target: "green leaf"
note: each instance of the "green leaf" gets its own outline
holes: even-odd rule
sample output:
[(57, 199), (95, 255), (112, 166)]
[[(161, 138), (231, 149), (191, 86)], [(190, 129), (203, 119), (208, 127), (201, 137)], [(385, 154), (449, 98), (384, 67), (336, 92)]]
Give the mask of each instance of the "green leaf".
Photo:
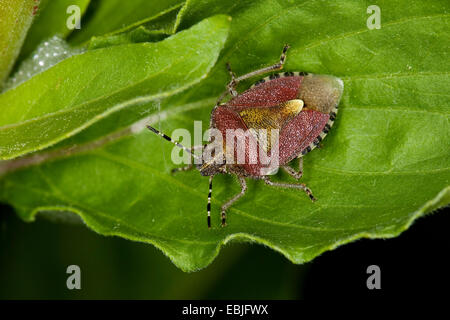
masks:
[(70, 15), (67, 12), (67, 8), (72, 5), (77, 5), (80, 9), (80, 14), (84, 13), (90, 1), (91, 0), (60, 0), (54, 1), (46, 0), (42, 0), (38, 14), (29, 31), (20, 54), (23, 59), (30, 54), (36, 47), (41, 42), (55, 35), (65, 38), (73, 31), (67, 27), (67, 20)]
[(126, 28), (150, 17), (154, 17), (164, 11), (182, 3), (182, 0), (171, 0), (159, 1), (137, 0), (129, 1), (115, 0), (110, 0), (106, 1), (96, 1), (92, 3), (93, 11), (92, 15), (88, 21), (86, 21), (81, 29), (74, 32), (70, 38), (71, 44), (79, 44), (87, 42), (93, 37), (108, 34)]
[(0, 0), (0, 84), (0, 89), (10, 72), (19, 53), (27, 32), (38, 9), (38, 5), (39, 3), (34, 0)]
[[(0, 95), (0, 103), (3, 107), (0, 116), (0, 158), (9, 159), (33, 151), (42, 149), (75, 134), (95, 122), (116, 111), (139, 104), (162, 99), (181, 91), (199, 81), (214, 64), (226, 38), (228, 29), (228, 19), (222, 15), (202, 22), (185, 32), (181, 32), (174, 36), (156, 44), (150, 43), (125, 45), (90, 51), (67, 59), (32, 78), (23, 84)], [(194, 43), (188, 48), (184, 47), (186, 42)]]
[(153, 16), (137, 22), (102, 36), (92, 37), (89, 43), (89, 49), (93, 49), (127, 43), (135, 43), (149, 41), (159, 41), (175, 33), (178, 12), (182, 6), (182, 3), (174, 6)]
[[(185, 29), (212, 13), (226, 13), (233, 17), (230, 35), (221, 56), (207, 79), (187, 90), (159, 103), (160, 112), (145, 113), (149, 118), (130, 127), (114, 132), (107, 118), (72, 138), (70, 144), (58, 144), (53, 150), (2, 164), (0, 170), (5, 174), (0, 183), (0, 199), (13, 205), (23, 220), (32, 221), (39, 211), (70, 212), (80, 215), (89, 227), (104, 235), (113, 235), (153, 244), (164, 252), (181, 270), (192, 271), (207, 266), (217, 255), (222, 246), (232, 240), (255, 241), (276, 250), (295, 263), (303, 263), (326, 251), (359, 238), (386, 238), (395, 236), (406, 230), (415, 219), (450, 202), (449, 176), (450, 144), (448, 87), (450, 67), (448, 52), (450, 9), (448, 1), (377, 1), (381, 11), (381, 29), (369, 30), (366, 25), (368, 4), (364, 1), (279, 1), (271, 0), (249, 1), (189, 1), (180, 14), (180, 29)], [(227, 60), (238, 75), (275, 63), (285, 42), (291, 44), (284, 70), (336, 75), (345, 81), (344, 95), (335, 125), (323, 143), (323, 148), (315, 150), (304, 158), (304, 181), (319, 200), (313, 204), (301, 191), (276, 189), (254, 180), (249, 181), (248, 193), (228, 210), (228, 227), (220, 228), (220, 205), (240, 190), (233, 176), (223, 175), (214, 178), (212, 215), (213, 229), (206, 228), (206, 201), (209, 180), (195, 171), (171, 175), (170, 170), (175, 167), (171, 160), (172, 145), (147, 130), (136, 133), (143, 123), (150, 122), (168, 134), (177, 128), (186, 128), (193, 132), (193, 120), (201, 120), (206, 130), (212, 106), (230, 78), (224, 66)], [(274, 179), (292, 182), (285, 174), (281, 173)], [(184, 47), (189, 48), (197, 42), (187, 42)], [(97, 140), (90, 140), (89, 131)]]

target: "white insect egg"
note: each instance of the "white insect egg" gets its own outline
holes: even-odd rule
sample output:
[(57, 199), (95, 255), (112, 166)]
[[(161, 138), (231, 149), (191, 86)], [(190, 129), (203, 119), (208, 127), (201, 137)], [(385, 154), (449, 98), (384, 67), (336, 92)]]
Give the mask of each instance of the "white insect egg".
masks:
[(14, 88), (37, 74), (42, 72), (55, 65), (65, 59), (77, 54), (83, 53), (81, 49), (75, 49), (70, 47), (62, 38), (55, 36), (42, 42), (27, 59), (22, 62), (16, 72), (6, 83), (4, 89), (5, 91)]

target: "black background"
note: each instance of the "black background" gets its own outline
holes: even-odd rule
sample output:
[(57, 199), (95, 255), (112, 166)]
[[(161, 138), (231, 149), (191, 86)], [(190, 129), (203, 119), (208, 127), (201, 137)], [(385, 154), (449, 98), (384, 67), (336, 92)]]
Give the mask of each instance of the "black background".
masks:
[[(448, 255), (450, 247), (448, 232), (450, 218), (448, 207), (418, 219), (409, 229), (396, 238), (379, 240), (362, 239), (325, 253), (305, 265), (295, 265), (271, 249), (252, 244), (232, 244), (225, 247), (214, 262), (205, 269), (194, 273), (185, 273), (176, 268), (160, 251), (149, 245), (116, 238), (99, 236), (85, 227), (52, 223), (42, 218), (33, 223), (24, 223), (16, 216), (11, 208), (3, 205), (0, 209), (0, 298), (5, 299), (285, 299), (377, 297), (423, 297), (440, 296), (448, 289), (450, 282)], [(79, 264), (82, 270), (82, 290), (68, 290), (65, 286), (66, 275), (65, 268), (71, 264)], [(381, 268), (381, 290), (368, 290), (366, 286), (367, 267), (374, 264)]]

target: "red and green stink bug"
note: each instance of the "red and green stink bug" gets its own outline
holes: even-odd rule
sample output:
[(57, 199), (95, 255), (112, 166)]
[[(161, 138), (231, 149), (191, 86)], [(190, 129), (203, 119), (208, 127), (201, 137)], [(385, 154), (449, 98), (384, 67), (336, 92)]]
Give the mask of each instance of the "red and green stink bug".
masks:
[[(226, 226), (226, 211), (235, 202), (246, 193), (246, 178), (261, 179), (268, 185), (285, 188), (302, 189), (314, 202), (315, 199), (310, 189), (304, 183), (279, 183), (270, 181), (266, 168), (277, 169), (281, 168), (297, 180), (302, 178), (303, 156), (319, 145), (334, 123), (343, 89), (343, 82), (334, 76), (309, 74), (305, 72), (292, 72), (276, 73), (260, 80), (248, 90), (240, 94), (236, 92), (236, 83), (254, 76), (282, 69), (289, 46), (285, 45), (278, 64), (236, 77), (227, 63), (227, 68), (231, 76), (230, 82), (211, 113), (210, 129), (218, 131), (221, 143), (220, 152), (207, 147), (213, 144), (212, 140), (204, 146), (195, 146), (190, 149), (186, 148), (151, 126), (147, 128), (189, 152), (198, 160), (197, 167), (202, 175), (209, 176), (209, 190), (207, 208), (207, 224), (211, 226), (210, 212), (211, 208), (212, 178), (217, 174), (232, 174), (238, 177), (242, 190), (221, 206), (221, 218), (222, 226)], [(267, 153), (277, 147), (277, 155), (276, 168), (273, 168), (273, 163), (263, 162), (254, 149), (248, 148), (251, 141), (260, 149)], [(298, 172), (288, 165), (294, 158), (299, 158)], [(235, 161), (238, 153), (245, 155), (245, 162)], [(202, 148), (202, 157), (196, 157), (193, 151), (198, 148)], [(221, 100), (229, 93), (233, 97), (227, 102), (221, 104)], [(277, 134), (275, 142), (269, 140), (274, 129)], [(193, 164), (172, 171), (181, 171), (191, 169)], [(235, 143), (235, 139), (243, 138), (244, 143)], [(242, 134), (227, 135), (231, 130)], [(263, 135), (261, 130), (266, 130), (267, 134)]]

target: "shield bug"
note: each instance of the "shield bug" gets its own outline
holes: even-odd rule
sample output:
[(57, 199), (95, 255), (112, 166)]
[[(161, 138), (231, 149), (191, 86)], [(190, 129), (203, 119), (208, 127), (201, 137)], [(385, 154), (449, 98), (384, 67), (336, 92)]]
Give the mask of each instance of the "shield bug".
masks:
[[(274, 73), (260, 80), (247, 90), (239, 94), (236, 90), (236, 85), (241, 81), (262, 74), (282, 70), (289, 46), (286, 45), (277, 64), (236, 77), (228, 63), (226, 65), (231, 77), (226, 90), (219, 99), (211, 114), (210, 128), (219, 133), (204, 146), (196, 146), (188, 149), (151, 126), (146, 127), (189, 153), (198, 160), (197, 167), (201, 174), (209, 177), (209, 190), (207, 206), (207, 225), (211, 228), (211, 205), (212, 179), (217, 174), (229, 174), (236, 175), (241, 185), (241, 191), (221, 206), (221, 225), (226, 226), (226, 211), (235, 202), (244, 195), (247, 189), (246, 178), (261, 179), (267, 184), (275, 187), (299, 189), (304, 191), (313, 202), (315, 198), (310, 190), (304, 183), (284, 183), (274, 182), (269, 179), (270, 173), (281, 168), (298, 181), (303, 175), (303, 156), (319, 145), (331, 128), (336, 117), (338, 106), (343, 90), (343, 82), (338, 78), (327, 75), (320, 75), (303, 72), (294, 72)], [(261, 155), (265, 155), (277, 148), (277, 161), (262, 162)], [(299, 170), (294, 170), (288, 163), (299, 157)], [(249, 148), (250, 142), (257, 146), (259, 151), (264, 150), (260, 155), (253, 149)], [(174, 169), (173, 171), (183, 171), (193, 168), (192, 164), (186, 167)], [(196, 156), (193, 151), (198, 148), (202, 149), (201, 157)], [(235, 161), (239, 154), (244, 155), (245, 162)], [(209, 148), (212, 144), (218, 145), (216, 140), (220, 140), (220, 148)], [(220, 103), (230, 93), (231, 99), (224, 103)], [(243, 139), (244, 143), (235, 143), (238, 139)], [(231, 130), (235, 135), (227, 135)]]

